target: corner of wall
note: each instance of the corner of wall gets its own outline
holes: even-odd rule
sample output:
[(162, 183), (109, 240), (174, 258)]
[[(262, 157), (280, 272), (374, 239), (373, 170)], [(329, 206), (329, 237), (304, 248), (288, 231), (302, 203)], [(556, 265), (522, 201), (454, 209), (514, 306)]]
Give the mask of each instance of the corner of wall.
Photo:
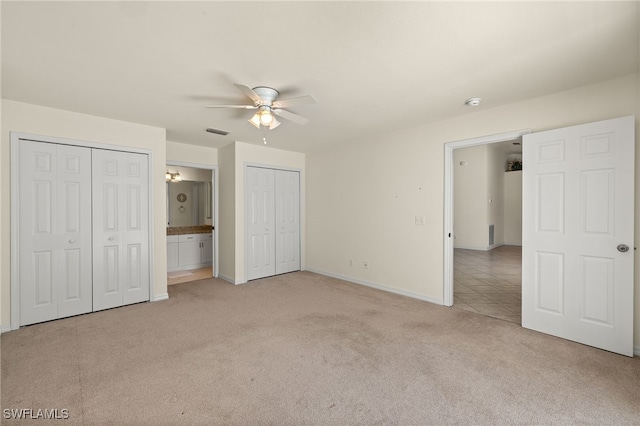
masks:
[(219, 174), (219, 229), (218, 233), (219, 237), (219, 276), (225, 280), (231, 282), (235, 282), (236, 276), (235, 271), (236, 257), (235, 252), (236, 248), (235, 237), (236, 217), (235, 206), (236, 200), (235, 191), (236, 181), (235, 174), (236, 170), (235, 159), (235, 142), (221, 148), (218, 152)]

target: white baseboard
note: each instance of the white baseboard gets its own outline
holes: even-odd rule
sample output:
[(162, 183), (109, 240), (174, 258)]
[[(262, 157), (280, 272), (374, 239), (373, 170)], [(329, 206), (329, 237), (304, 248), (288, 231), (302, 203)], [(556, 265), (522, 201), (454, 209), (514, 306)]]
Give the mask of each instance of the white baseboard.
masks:
[(522, 246), (522, 242), (504, 242), (503, 245), (512, 246)]
[(459, 245), (455, 245), (454, 248), (455, 249), (475, 250), (480, 251), (488, 251), (492, 248), (488, 246), (469, 246)]
[(153, 300), (152, 298), (151, 302), (155, 302), (169, 299), (169, 297), (168, 293), (164, 293), (162, 294), (154, 295)]
[(505, 245), (517, 245), (515, 244), (499, 243), (488, 246), (466, 246), (454, 245), (454, 249), (463, 249), (470, 250), (485, 251), (489, 251), (498, 247)]
[(219, 278), (230, 283), (234, 285), (244, 284), (248, 281), (237, 281), (234, 279), (230, 277), (226, 276), (222, 274), (219, 274), (218, 278)]
[(444, 304), (443, 300), (434, 298), (416, 293), (405, 290), (399, 289), (376, 283), (368, 281), (332, 273), (312, 268), (305, 268), (306, 271), (315, 273), (326, 276), (361, 285), (392, 293), (401, 295), (424, 301), (440, 305)]
[(4, 324), (6, 325), (0, 325), (0, 334), (5, 333), (11, 331), (11, 327), (12, 326)]

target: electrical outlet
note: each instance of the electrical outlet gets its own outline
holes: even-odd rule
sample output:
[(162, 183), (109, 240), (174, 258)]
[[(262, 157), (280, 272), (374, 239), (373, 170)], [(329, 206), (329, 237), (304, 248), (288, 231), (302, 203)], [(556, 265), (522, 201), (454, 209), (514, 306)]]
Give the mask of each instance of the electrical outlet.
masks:
[(418, 226), (424, 226), (425, 222), (425, 216), (415, 216), (415, 225)]
[(369, 263), (366, 259), (363, 263), (364, 269), (368, 269), (369, 267)]

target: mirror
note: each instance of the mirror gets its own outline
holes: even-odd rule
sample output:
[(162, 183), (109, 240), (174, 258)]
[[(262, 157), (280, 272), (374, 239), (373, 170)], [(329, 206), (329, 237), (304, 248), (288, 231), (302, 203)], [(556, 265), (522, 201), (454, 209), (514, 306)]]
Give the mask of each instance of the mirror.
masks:
[[(212, 225), (212, 211), (210, 170), (194, 169), (183, 167), (179, 167), (180, 176), (183, 176), (183, 180), (178, 182), (167, 182), (167, 227), (174, 227)], [(209, 180), (204, 180), (208, 177), (202, 173), (208, 173)]]

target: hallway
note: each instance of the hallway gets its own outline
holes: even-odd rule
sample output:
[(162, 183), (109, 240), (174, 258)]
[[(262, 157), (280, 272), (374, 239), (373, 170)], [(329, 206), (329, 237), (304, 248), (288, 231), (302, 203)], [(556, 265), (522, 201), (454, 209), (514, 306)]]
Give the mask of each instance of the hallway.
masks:
[(522, 251), (520, 246), (501, 246), (489, 251), (484, 251), (460, 249), (454, 249), (454, 307), (521, 324), (521, 255)]

